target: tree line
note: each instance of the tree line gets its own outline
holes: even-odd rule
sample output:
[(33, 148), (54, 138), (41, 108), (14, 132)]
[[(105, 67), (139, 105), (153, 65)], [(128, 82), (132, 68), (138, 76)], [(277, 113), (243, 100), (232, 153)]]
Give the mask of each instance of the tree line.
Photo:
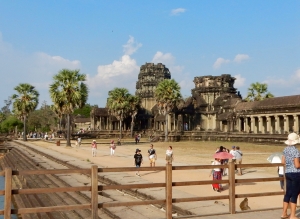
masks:
[[(61, 69), (57, 74), (53, 76), (53, 82), (49, 87), (49, 93), (53, 104), (49, 106), (44, 102), (39, 110), (36, 109), (39, 103), (39, 93), (34, 86), (27, 83), (21, 83), (13, 89), (17, 92), (4, 101), (6, 105), (0, 109), (0, 132), (9, 132), (9, 128), (14, 127), (18, 130), (23, 129), (23, 140), (27, 141), (27, 122), (30, 121), (30, 126), (29, 130), (50, 131), (53, 124), (58, 124), (61, 131), (62, 127), (62, 119), (66, 117), (66, 132), (67, 146), (71, 146), (70, 135), (71, 137), (71, 115), (78, 112), (89, 115), (92, 106), (87, 103), (89, 91), (86, 82), (86, 75), (80, 73), (80, 70)], [(141, 105), (141, 100), (139, 96), (131, 95), (127, 88), (115, 88), (108, 92), (107, 106), (109, 114), (114, 116), (118, 119), (120, 128), (120, 139), (122, 136), (122, 126), (123, 120), (129, 116), (131, 117), (131, 135), (133, 135), (134, 120)], [(157, 85), (154, 95), (159, 113), (165, 116), (165, 141), (168, 141), (168, 115), (179, 102), (182, 98), (179, 84), (173, 79), (165, 79)], [(255, 101), (273, 97), (267, 88), (267, 84), (256, 83), (251, 84), (248, 90), (248, 94), (244, 101)], [(10, 105), (12, 105), (12, 112), (10, 112)]]

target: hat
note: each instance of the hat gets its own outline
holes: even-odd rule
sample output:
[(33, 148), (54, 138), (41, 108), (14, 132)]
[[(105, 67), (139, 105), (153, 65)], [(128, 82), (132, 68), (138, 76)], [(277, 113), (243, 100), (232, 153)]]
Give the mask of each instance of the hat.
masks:
[(288, 141), (287, 139), (284, 143), (288, 145), (294, 145), (298, 143), (299, 143), (299, 136), (295, 133), (290, 133), (288, 136)]
[(236, 146), (232, 146), (233, 150), (235, 147)]
[(96, 142), (96, 140), (93, 140), (93, 142)]

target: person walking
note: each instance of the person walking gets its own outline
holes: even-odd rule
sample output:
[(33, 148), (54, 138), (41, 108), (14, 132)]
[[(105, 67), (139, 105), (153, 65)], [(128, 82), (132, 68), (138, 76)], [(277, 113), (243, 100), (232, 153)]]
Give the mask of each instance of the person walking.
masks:
[[(140, 149), (136, 149), (136, 152), (134, 156), (134, 166), (135, 166), (137, 167), (135, 168), (139, 168), (143, 162), (143, 157), (141, 153), (141, 150)], [(140, 177), (139, 170), (137, 169), (136, 174), (136, 175)]]
[(96, 157), (97, 151), (97, 145), (96, 140), (93, 140), (92, 145), (91, 143), (92, 152), (92, 156), (95, 157)]
[[(232, 151), (231, 149), (229, 153), (234, 157), (232, 157), (232, 161), (235, 165), (236, 163), (236, 147), (234, 146), (232, 146)], [(235, 171), (237, 171), (237, 169), (235, 166)]]
[(82, 146), (81, 145), (81, 137), (78, 137), (77, 142), (78, 147)]
[(166, 161), (167, 165), (169, 162), (171, 165), (174, 159), (174, 156), (172, 148), (172, 146), (168, 146), (170, 147), (166, 150)]
[(156, 152), (154, 148), (153, 150), (153, 143), (152, 145), (151, 143), (150, 148), (148, 151), (148, 155), (150, 163), (150, 167), (153, 167), (151, 166), (155, 167), (155, 162), (157, 158)]
[[(298, 217), (296, 217), (296, 213), (297, 199), (300, 192), (300, 164), (299, 160), (300, 154), (298, 150), (295, 146), (299, 141), (299, 136), (295, 133), (289, 133), (288, 138), (285, 142), (286, 146), (287, 145), (283, 151), (282, 162), (285, 166), (286, 189), (286, 190), (283, 201), (283, 209), (281, 217), (283, 219), (289, 218), (292, 219), (298, 219)], [(287, 214), (287, 210), (290, 205), (290, 215)]]
[[(236, 160), (237, 165), (238, 164), (242, 164), (242, 158), (243, 154), (241, 150), (240, 152), (240, 148), (241, 147), (237, 146), (235, 152), (236, 158), (235, 156)], [(239, 168), (238, 175), (242, 175), (242, 170), (243, 169)]]
[[(221, 168), (213, 168), (209, 176), (209, 177), (213, 176), (213, 180), (222, 180), (222, 173)], [(212, 183), (212, 187), (214, 191), (221, 192), (222, 187), (223, 186), (218, 183), (214, 183), (213, 185)], [(215, 159), (212, 163), (212, 165), (221, 165), (221, 160), (216, 158)]]
[(110, 154), (112, 157), (115, 153), (116, 146), (113, 139), (112, 141), (111, 139), (110, 148)]

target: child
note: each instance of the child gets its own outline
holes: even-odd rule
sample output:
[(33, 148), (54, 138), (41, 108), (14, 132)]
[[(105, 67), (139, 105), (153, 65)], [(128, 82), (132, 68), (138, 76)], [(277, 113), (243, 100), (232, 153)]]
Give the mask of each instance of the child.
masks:
[(92, 156), (95, 157), (96, 157), (97, 149), (97, 145), (96, 140), (93, 140), (91, 147), (92, 147)]
[[(136, 148), (136, 152), (134, 156), (134, 165), (138, 168), (140, 167), (143, 162), (143, 158), (141, 152), (141, 150), (137, 149)], [(136, 175), (140, 177), (139, 171), (137, 169)]]
[(110, 154), (111, 156), (114, 155), (116, 147), (115, 142), (114, 144), (114, 140), (111, 140), (110, 149)]

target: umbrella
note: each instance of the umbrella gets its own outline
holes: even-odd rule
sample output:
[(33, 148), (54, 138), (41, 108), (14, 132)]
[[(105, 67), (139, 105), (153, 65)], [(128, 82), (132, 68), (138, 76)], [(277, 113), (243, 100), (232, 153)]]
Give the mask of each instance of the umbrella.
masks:
[(218, 152), (220, 153), (215, 153), (214, 156), (214, 158), (223, 159), (228, 159), (233, 158), (233, 155), (227, 152)]
[(272, 154), (266, 159), (271, 163), (281, 163), (281, 159), (283, 154), (282, 152), (277, 152)]

